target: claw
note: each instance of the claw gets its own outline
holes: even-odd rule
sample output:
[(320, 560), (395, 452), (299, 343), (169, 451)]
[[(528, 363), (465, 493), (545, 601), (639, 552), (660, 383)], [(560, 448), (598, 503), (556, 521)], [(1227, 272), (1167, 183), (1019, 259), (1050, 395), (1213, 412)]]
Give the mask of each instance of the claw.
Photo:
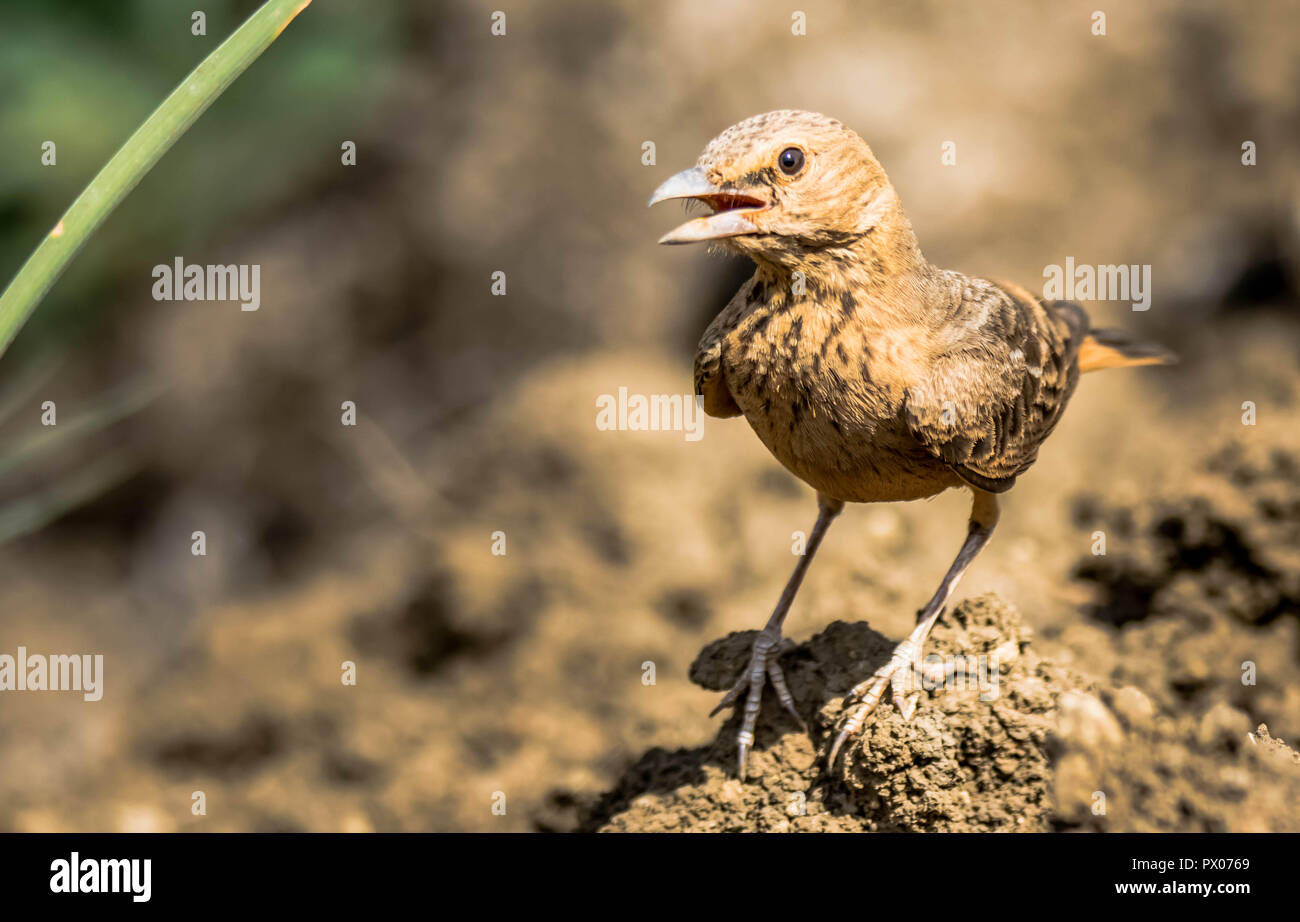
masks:
[(856, 733), (875, 706), (878, 699), (859, 705), (837, 736), (828, 756), (828, 769), (833, 768), (837, 754), (844, 743), (850, 735)]
[(808, 728), (805, 722), (796, 709), (793, 698), (786, 685), (782, 671), (777, 661), (773, 659), (767, 663), (767, 674), (778, 695), (779, 700), (805, 733), (808, 733)]
[(848, 733), (847, 729), (840, 732), (837, 736), (831, 748), (828, 758), (827, 764), (828, 770), (833, 768), (840, 748), (847, 738)]
[(741, 780), (745, 780), (747, 757), (753, 746), (757, 721), (761, 707), (762, 692), (766, 680), (770, 679), (782, 705), (794, 718), (802, 729), (807, 733), (807, 725), (798, 713), (778, 661), (779, 655), (793, 645), (773, 631), (764, 630), (754, 642), (750, 660), (735, 684), (710, 713), (710, 718), (727, 707), (738, 705), (743, 694), (745, 698), (741, 728), (737, 736), (738, 750), (738, 774)]
[(734, 704), (738, 700), (741, 689), (748, 685), (748, 675), (743, 673), (740, 679), (726, 694), (709, 714), (710, 719), (723, 709)]
[(855, 686), (845, 696), (844, 705), (847, 709), (854, 701), (858, 702), (836, 738), (827, 757), (827, 769), (832, 769), (845, 740), (857, 732), (882, 699), (887, 688), (892, 687), (892, 699), (904, 721), (910, 721), (919, 700), (919, 691), (905, 694), (912, 686), (913, 655), (919, 648), (918, 631), (899, 644), (888, 661), (869, 678)]

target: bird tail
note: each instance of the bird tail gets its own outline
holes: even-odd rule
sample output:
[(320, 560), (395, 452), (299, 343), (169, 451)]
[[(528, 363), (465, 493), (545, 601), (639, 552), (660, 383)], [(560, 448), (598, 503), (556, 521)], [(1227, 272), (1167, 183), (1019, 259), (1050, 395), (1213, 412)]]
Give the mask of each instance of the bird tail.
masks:
[(1082, 373), (1111, 368), (1174, 364), (1179, 360), (1176, 355), (1158, 344), (1138, 340), (1125, 330), (1113, 328), (1091, 329), (1080, 346), (1077, 365)]

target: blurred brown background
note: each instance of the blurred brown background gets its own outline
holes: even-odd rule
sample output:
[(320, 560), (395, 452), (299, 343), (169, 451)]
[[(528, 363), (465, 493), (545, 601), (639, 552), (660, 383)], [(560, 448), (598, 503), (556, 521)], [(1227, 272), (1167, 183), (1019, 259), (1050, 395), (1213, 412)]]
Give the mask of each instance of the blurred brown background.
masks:
[[(1251, 697), (1232, 691), (1234, 663), (1207, 657), (1195, 694), (1159, 698), (1191, 653), (1141, 633), (1170, 613), (1107, 609), (1076, 570), (1104, 513), (1184, 494), (1214, 447), (1234, 440), (1252, 451), (1295, 452), (1300, 286), (1300, 46), (1289, 3), (1128, 2), (1107, 11), (1106, 36), (1092, 35), (1093, 3), (801, 2), (808, 35), (793, 36), (788, 2), (313, 4), (179, 144), (93, 239), (0, 366), (0, 651), (104, 653), (104, 700), (46, 693), (0, 695), (0, 830), (516, 830), (573, 828), (582, 798), (607, 787), (647, 745), (693, 745), (711, 735), (713, 696), (689, 684), (685, 670), (704, 641), (764, 621), (790, 568), (790, 533), (812, 525), (813, 496), (770, 459), (742, 421), (706, 421), (704, 437), (596, 430), (595, 399), (606, 392), (688, 393), (694, 342), (748, 271), (747, 264), (695, 248), (656, 248), (676, 214), (643, 207), (650, 191), (727, 125), (772, 107), (823, 110), (862, 133), (887, 168), (932, 262), (1040, 289), (1047, 263), (1151, 264), (1154, 306), (1144, 314), (1117, 303), (1089, 303), (1095, 323), (1140, 328), (1185, 356), (1179, 368), (1088, 377), (1062, 425), (1008, 502), (998, 537), (963, 582), (964, 596), (991, 589), (1017, 606), (1049, 652), (1105, 678), (1127, 644), (1150, 653), (1127, 677), (1171, 710), (1228, 704), (1294, 745), (1300, 738), (1299, 562), (1271, 563), (1268, 616), (1249, 610), (1223, 629), (1269, 665), (1268, 683)], [(208, 2), (208, 37), (191, 36), (188, 12), (147, 0), (112, 5), (32, 0), (0, 11), (0, 277), (9, 278), (59, 212), (164, 94), (256, 5)], [(919, 504), (852, 508), (829, 537), (787, 626), (799, 638), (840, 617), (899, 636), (950, 560), (965, 518), (956, 494)], [(151, 300), (153, 265), (185, 261), (261, 265), (262, 308)], [(144, 409), (120, 412), (124, 387), (162, 390)], [(59, 405), (57, 439), (39, 425), (43, 400)], [(39, 165), (44, 140), (59, 142), (57, 167)], [(344, 400), (357, 402), (359, 426), (339, 425)], [(206, 531), (208, 556), (191, 556), (191, 532)], [(344, 140), (357, 142), (357, 166), (339, 165)], [(208, 816), (190, 815), (194, 790), (207, 792)], [(357, 687), (340, 684), (342, 661), (357, 663)], [(490, 34), (494, 9), (507, 12), (507, 35)], [(1242, 427), (1242, 402), (1258, 405), (1258, 425)], [(1245, 140), (1258, 145), (1258, 166), (1241, 165)], [(489, 293), (494, 271), (507, 273), (506, 296)], [(940, 164), (943, 142), (956, 142), (957, 165)], [(493, 532), (506, 532), (507, 555), (491, 554)], [(1279, 520), (1299, 522), (1294, 489)], [(657, 664), (657, 685), (641, 684), (644, 662)], [(655, 142), (657, 163), (642, 165), (643, 142)]]

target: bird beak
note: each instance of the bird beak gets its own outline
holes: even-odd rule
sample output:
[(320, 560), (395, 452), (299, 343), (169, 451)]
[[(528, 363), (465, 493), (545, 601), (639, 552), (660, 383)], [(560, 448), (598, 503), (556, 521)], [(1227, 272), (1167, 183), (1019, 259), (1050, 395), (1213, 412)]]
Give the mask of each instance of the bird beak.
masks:
[(675, 174), (657, 188), (648, 202), (648, 207), (670, 199), (697, 199), (712, 208), (715, 213), (685, 222), (659, 239), (659, 244), (683, 244), (758, 233), (760, 229), (749, 220), (749, 216), (769, 208), (768, 203), (751, 195), (715, 185), (708, 180), (705, 171), (698, 166)]

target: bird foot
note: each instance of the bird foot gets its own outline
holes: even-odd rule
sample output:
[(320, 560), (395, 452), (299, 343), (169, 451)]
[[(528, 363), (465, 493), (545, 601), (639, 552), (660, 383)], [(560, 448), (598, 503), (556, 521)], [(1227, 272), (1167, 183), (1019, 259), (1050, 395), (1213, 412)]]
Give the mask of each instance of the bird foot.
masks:
[(882, 699), (886, 689), (892, 686), (892, 699), (904, 721), (910, 721), (915, 711), (922, 687), (933, 688), (954, 671), (954, 664), (922, 663), (920, 654), (928, 631), (929, 624), (919, 624), (913, 633), (896, 647), (889, 660), (869, 678), (855, 686), (844, 698), (844, 709), (849, 715), (835, 739), (827, 759), (827, 767), (832, 769), (840, 749), (849, 737), (857, 733)]
[(806, 733), (807, 725), (796, 709), (778, 661), (780, 654), (794, 646), (791, 640), (781, 638), (779, 630), (764, 629), (754, 642), (749, 662), (736, 683), (708, 716), (713, 716), (726, 707), (736, 705), (744, 693), (745, 701), (741, 729), (737, 736), (738, 752), (738, 777), (744, 781), (747, 755), (754, 742), (754, 733), (760, 709), (762, 693), (766, 680), (770, 679), (780, 702)]

